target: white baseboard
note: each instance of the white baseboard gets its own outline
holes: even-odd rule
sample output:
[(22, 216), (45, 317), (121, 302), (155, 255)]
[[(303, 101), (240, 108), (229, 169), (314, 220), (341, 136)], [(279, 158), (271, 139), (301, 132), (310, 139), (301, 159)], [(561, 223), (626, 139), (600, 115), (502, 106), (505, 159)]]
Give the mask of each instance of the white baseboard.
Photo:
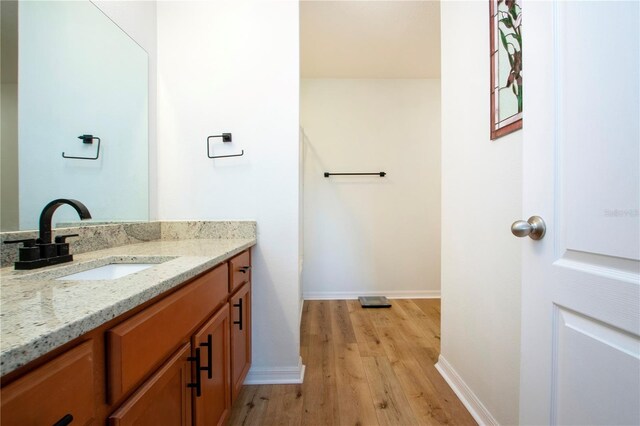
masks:
[(468, 386), (460, 376), (446, 360), (441, 354), (435, 366), (436, 368), (455, 393), (466, 408), (479, 425), (499, 426), (499, 424), (489, 411), (480, 400)]
[(259, 367), (253, 367), (252, 366), (243, 384), (250, 385), (273, 384), (299, 384), (303, 383), (305, 370), (305, 366), (302, 362), (302, 358), (300, 358), (298, 366), (292, 367), (263, 368)]
[(441, 294), (440, 290), (417, 290), (415, 291), (366, 291), (344, 292), (304, 292), (303, 295), (304, 300), (343, 300), (356, 299), (360, 296), (384, 296), (390, 299), (417, 299), (440, 298)]

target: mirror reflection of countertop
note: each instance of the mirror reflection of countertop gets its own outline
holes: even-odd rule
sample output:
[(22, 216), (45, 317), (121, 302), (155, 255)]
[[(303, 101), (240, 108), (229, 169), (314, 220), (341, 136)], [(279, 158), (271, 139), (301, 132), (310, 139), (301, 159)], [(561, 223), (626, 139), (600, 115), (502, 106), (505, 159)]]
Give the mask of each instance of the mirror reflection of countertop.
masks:
[[(255, 245), (256, 238), (226, 239), (158, 240), (74, 255), (74, 262), (32, 271), (16, 271), (11, 267), (0, 268), (0, 375), (4, 375), (85, 333), (175, 287)], [(56, 278), (109, 263), (155, 263), (153, 267), (114, 280), (67, 281)]]

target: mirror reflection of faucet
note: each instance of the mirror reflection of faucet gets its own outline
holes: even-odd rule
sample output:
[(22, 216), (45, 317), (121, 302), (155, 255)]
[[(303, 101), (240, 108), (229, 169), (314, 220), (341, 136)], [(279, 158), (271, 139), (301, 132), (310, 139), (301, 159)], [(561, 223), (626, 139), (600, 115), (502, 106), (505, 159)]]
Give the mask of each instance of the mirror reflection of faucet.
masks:
[(40, 216), (39, 225), (39, 238), (8, 241), (3, 242), (6, 244), (15, 243), (22, 243), (24, 246), (19, 248), (19, 259), (15, 264), (15, 270), (29, 270), (72, 261), (73, 257), (69, 252), (69, 243), (66, 242), (66, 238), (75, 237), (79, 234), (73, 234), (56, 236), (54, 242), (52, 242), (52, 218), (56, 209), (64, 204), (72, 206), (78, 213), (81, 220), (91, 219), (91, 214), (85, 205), (77, 200), (69, 199), (56, 199), (47, 204), (44, 208)]

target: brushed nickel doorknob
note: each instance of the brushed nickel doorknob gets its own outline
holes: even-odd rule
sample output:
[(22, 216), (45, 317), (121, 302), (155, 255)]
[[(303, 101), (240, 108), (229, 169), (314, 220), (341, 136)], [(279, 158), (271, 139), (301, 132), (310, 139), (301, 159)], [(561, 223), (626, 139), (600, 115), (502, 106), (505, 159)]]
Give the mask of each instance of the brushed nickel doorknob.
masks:
[(534, 240), (539, 240), (543, 238), (545, 234), (546, 230), (546, 225), (544, 221), (541, 217), (537, 216), (532, 216), (526, 221), (521, 220), (514, 222), (511, 226), (511, 230), (512, 234), (518, 237), (524, 237), (528, 236)]

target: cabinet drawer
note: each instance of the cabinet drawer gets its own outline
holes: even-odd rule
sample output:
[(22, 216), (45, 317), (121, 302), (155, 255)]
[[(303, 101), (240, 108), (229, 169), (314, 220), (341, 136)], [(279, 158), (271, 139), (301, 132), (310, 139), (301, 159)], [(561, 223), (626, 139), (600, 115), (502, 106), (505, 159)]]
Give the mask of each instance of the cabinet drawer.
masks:
[(251, 262), (250, 251), (248, 250), (234, 257), (229, 261), (230, 271), (230, 292), (233, 292), (243, 284), (251, 280)]
[(94, 419), (95, 411), (93, 367), (94, 369), (93, 341), (88, 341), (70, 350), (8, 385), (0, 390), (1, 406), (1, 417), (3, 425), (52, 425), (66, 417), (68, 419), (72, 418), (73, 424), (82, 425), (88, 424)]
[(139, 384), (145, 377), (159, 366), (179, 345), (187, 341), (190, 334), (199, 324), (225, 302), (228, 294), (228, 267), (224, 263), (176, 292), (153, 305), (107, 332), (107, 343), (108, 365), (107, 372), (109, 401), (113, 402)]

